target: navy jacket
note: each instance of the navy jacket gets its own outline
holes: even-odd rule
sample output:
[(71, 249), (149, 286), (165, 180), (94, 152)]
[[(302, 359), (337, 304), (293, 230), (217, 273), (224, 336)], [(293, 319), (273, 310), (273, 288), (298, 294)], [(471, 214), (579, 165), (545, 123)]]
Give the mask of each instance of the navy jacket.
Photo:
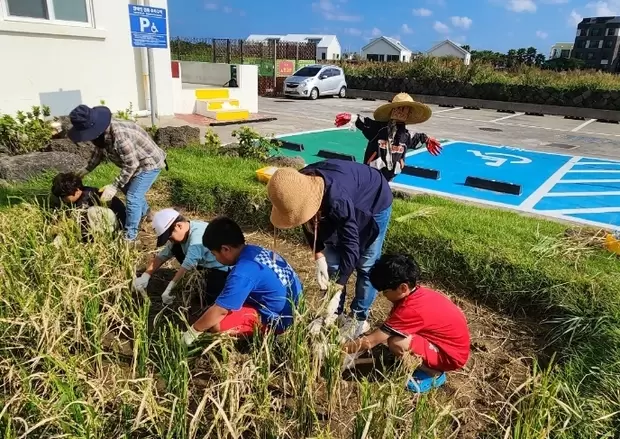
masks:
[[(307, 175), (320, 175), (325, 181), (323, 201), (321, 207), (321, 218), (319, 222), (316, 251), (321, 252), (328, 244), (336, 247), (340, 255), (339, 277), (337, 281), (340, 285), (345, 285), (358, 264), (362, 253), (376, 240), (380, 229), (373, 217), (391, 206), (393, 199), (391, 190), (387, 181), (378, 170), (359, 163), (334, 159), (330, 159), (304, 167), (300, 172)], [(304, 232), (310, 246), (314, 246), (314, 233), (308, 231), (304, 226)]]

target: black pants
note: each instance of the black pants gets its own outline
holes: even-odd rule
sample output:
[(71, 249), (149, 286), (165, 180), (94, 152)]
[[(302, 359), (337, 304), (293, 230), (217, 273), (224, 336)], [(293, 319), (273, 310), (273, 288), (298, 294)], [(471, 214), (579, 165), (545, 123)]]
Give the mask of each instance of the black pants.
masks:
[[(202, 296), (203, 305), (210, 306), (214, 304), (217, 298), (224, 288), (229, 272), (216, 269), (206, 269), (202, 267), (198, 267), (197, 270), (205, 272), (204, 281), (204, 286)], [(180, 244), (174, 244), (172, 247), (172, 253), (177, 261), (181, 264), (184, 263), (185, 255)]]

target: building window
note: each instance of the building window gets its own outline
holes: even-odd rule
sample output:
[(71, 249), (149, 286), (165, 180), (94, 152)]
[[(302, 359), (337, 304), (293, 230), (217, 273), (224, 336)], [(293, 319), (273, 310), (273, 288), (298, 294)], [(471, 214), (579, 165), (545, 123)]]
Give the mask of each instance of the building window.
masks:
[(613, 40), (606, 40), (605, 43), (605, 48), (613, 48), (613, 42), (614, 44)]
[(582, 35), (582, 31), (581, 29), (577, 29), (576, 34), (577, 38), (578, 37)]
[(601, 31), (599, 28), (595, 28), (591, 30), (591, 34), (589, 35), (594, 36), (599, 36), (601, 35)]
[(405, 62), (406, 61), (406, 57), (404, 54), (402, 57), (402, 61)]
[(591, 42), (590, 40), (586, 40), (585, 48), (590, 48), (591, 46)]
[(367, 54), (367, 60), (370, 61), (379, 61), (379, 55), (375, 54)]
[(322, 52), (321, 54), (321, 58), (322, 60), (326, 60), (326, 52)]
[(589, 52), (588, 54), (587, 52), (587, 60), (590, 60), (594, 59), (594, 54), (593, 52)]
[(572, 52), (568, 49), (565, 49), (561, 51), (560, 57), (563, 58), (570, 58), (570, 52)]
[(598, 43), (598, 47), (599, 49), (603, 47), (603, 40), (599, 40)]
[(391, 62), (398, 62), (400, 58), (399, 55), (386, 55), (386, 61)]
[(616, 36), (617, 34), (617, 28), (607, 28), (606, 31), (606, 36)]
[(83, 25), (91, 24), (90, 4), (92, 0), (0, 0), (5, 2), (7, 9), (7, 15), (11, 18), (45, 20), (55, 22), (60, 22)]

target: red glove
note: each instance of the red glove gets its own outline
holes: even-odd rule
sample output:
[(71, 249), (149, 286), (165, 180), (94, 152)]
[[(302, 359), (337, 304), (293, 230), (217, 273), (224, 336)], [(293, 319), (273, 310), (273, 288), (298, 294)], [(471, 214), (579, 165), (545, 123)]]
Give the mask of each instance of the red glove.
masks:
[(440, 142), (434, 138), (428, 137), (428, 138), (426, 145), (427, 149), (431, 155), (437, 156), (441, 153), (442, 149)]
[(336, 117), (335, 122), (335, 126), (337, 127), (341, 127), (351, 122), (351, 114), (349, 113), (339, 113)]

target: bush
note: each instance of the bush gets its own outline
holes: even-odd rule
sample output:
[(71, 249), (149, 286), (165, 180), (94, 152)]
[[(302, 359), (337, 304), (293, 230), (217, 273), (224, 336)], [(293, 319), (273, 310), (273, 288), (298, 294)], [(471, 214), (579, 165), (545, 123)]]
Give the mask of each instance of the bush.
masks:
[(51, 139), (54, 132), (51, 122), (48, 118), (50, 117), (50, 108), (46, 106), (41, 107), (37, 106), (33, 106), (31, 111), (26, 113), (19, 111), (15, 117), (8, 115), (0, 115), (0, 148), (4, 148), (11, 154), (23, 154), (36, 151), (48, 144)]
[(237, 152), (241, 158), (264, 161), (268, 159), (278, 148), (277, 144), (275, 144), (268, 138), (260, 134), (254, 130), (248, 127), (241, 127), (241, 128), (232, 132), (232, 136), (238, 140), (238, 145)]

